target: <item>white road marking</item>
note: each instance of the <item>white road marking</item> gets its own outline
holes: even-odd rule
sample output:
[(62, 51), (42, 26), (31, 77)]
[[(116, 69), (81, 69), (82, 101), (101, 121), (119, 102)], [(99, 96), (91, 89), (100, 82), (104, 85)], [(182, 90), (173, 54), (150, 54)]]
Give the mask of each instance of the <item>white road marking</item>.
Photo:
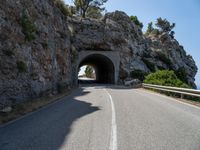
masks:
[(117, 150), (117, 130), (116, 119), (115, 108), (112, 97), (109, 92), (105, 89), (105, 90), (107, 93), (109, 97), (111, 104), (112, 115), (111, 130), (111, 134), (110, 143), (109, 150)]
[[(190, 107), (197, 108), (195, 109), (200, 109), (200, 107), (194, 105), (184, 102), (177, 100), (174, 98), (164, 95), (154, 92), (154, 93), (150, 91), (143, 90), (143, 92), (145, 92), (152, 95), (156, 95), (161, 97), (169, 99), (182, 104), (185, 105), (189, 106)], [(139, 92), (138, 90), (137, 93), (141, 94), (140, 90)]]

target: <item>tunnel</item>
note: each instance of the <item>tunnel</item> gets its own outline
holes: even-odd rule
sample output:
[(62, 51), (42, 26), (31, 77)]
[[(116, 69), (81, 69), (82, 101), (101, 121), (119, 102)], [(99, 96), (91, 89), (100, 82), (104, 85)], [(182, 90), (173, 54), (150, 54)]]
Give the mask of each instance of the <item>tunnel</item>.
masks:
[(115, 80), (115, 70), (113, 62), (107, 57), (103, 55), (99, 54), (92, 54), (90, 55), (85, 57), (80, 63), (78, 67), (79, 68), (80, 68), (85, 65), (89, 65), (93, 67), (95, 71), (96, 75), (96, 81), (94, 82), (98, 83), (109, 84), (113, 84)]

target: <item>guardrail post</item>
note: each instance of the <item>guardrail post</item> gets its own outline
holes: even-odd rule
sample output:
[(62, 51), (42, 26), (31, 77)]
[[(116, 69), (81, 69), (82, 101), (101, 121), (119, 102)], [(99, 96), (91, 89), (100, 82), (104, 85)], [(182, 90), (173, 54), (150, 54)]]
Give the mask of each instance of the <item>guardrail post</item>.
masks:
[(181, 99), (184, 99), (184, 94), (181, 94)]

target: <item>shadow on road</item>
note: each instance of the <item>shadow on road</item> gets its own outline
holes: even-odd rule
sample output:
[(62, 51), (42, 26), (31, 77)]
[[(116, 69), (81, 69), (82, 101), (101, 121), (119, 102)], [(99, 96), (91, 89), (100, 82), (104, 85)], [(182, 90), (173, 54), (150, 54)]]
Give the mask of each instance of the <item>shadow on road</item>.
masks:
[(42, 109), (26, 117), (4, 127), (0, 128), (0, 149), (3, 150), (18, 150), (16, 149), (23, 150), (57, 150), (60, 148), (70, 132), (73, 122), (82, 117), (100, 110), (100, 108), (92, 106), (92, 104), (87, 102), (78, 100), (77, 97), (83, 96), (90, 93), (86, 91), (83, 91), (83, 88), (80, 88), (79, 90), (73, 93), (69, 96), (64, 98), (60, 101), (44, 109)]

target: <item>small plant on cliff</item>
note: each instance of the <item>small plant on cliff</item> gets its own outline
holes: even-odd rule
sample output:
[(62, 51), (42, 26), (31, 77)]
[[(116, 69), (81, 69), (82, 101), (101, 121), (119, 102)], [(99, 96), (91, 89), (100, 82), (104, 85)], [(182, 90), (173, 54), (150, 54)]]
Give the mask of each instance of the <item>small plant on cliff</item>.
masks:
[(145, 76), (148, 74), (143, 71), (138, 69), (131, 71), (130, 75), (132, 78), (136, 78), (140, 80), (141, 81), (143, 81), (145, 77)]
[(27, 72), (27, 67), (26, 63), (25, 63), (22, 61), (17, 61), (17, 68), (20, 73)]
[(21, 23), (23, 30), (24, 35), (25, 33), (25, 38), (27, 41), (31, 41), (35, 39), (36, 27), (35, 26), (25, 13), (24, 12), (21, 18)]
[(138, 20), (137, 16), (130, 16), (130, 18), (135, 24), (141, 28), (143, 28), (143, 23), (142, 23)]
[(164, 70), (160, 70), (153, 73), (152, 73), (145, 77), (144, 83), (151, 84), (153, 84), (167, 86), (179, 87), (186, 88), (191, 88), (186, 84), (184, 83), (179, 79), (178, 78), (174, 72), (175, 71)]

